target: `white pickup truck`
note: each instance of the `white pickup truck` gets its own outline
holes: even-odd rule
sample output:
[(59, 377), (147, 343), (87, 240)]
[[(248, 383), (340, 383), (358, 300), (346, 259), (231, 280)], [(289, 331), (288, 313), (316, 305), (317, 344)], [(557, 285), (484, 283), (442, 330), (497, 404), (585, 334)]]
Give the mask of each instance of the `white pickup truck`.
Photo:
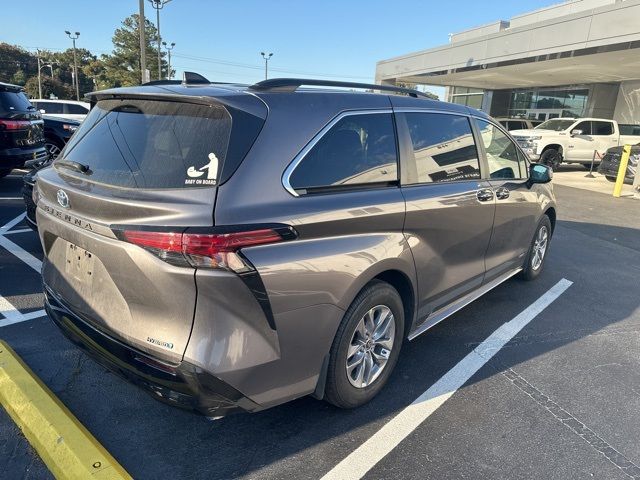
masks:
[(586, 166), (590, 164), (594, 155), (594, 151), (599, 152), (596, 156), (596, 164), (609, 148), (626, 144), (635, 144), (640, 142), (640, 125), (619, 125), (616, 121), (596, 118), (555, 118), (544, 122), (533, 129), (517, 130), (509, 132), (523, 149), (532, 161), (546, 164), (555, 169), (562, 163), (580, 163)]

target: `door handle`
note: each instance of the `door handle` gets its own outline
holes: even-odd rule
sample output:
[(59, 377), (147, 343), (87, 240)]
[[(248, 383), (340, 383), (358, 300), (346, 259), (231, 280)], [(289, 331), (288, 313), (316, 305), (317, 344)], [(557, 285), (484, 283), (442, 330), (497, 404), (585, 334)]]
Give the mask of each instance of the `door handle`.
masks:
[(505, 187), (499, 187), (496, 191), (496, 195), (497, 199), (501, 200), (509, 198), (510, 194), (510, 190)]
[(481, 189), (477, 191), (476, 195), (478, 200), (482, 202), (490, 201), (494, 198), (494, 194), (492, 190), (490, 189)]

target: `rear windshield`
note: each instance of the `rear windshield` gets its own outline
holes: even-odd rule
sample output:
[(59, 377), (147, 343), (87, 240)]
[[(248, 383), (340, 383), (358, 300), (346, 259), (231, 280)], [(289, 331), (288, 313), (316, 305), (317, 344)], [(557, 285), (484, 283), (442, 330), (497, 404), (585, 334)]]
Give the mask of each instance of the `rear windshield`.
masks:
[(34, 110), (34, 108), (29, 101), (27, 97), (23, 92), (9, 91), (0, 91), (0, 113), (26, 112), (30, 110)]
[[(58, 165), (66, 174), (114, 186), (134, 188), (175, 188), (215, 186), (219, 183), (221, 170), (228, 156), (230, 143), (232, 127), (232, 116), (228, 109), (221, 105), (203, 105), (161, 101), (116, 99), (99, 101), (90, 112), (61, 155), (59, 161), (77, 162), (88, 167), (88, 173), (80, 173)], [(258, 130), (243, 143), (244, 151), (232, 153), (243, 157), (257, 135)]]

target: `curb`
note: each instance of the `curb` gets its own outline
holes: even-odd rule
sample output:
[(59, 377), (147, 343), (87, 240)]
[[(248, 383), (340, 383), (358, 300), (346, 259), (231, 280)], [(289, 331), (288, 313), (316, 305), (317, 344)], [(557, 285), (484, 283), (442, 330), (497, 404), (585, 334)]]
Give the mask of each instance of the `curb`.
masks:
[(58, 479), (94, 478), (99, 479), (128, 479), (132, 478), (124, 469), (31, 370), (12, 349), (8, 344), (0, 339), (0, 403), (20, 429), (54, 476)]

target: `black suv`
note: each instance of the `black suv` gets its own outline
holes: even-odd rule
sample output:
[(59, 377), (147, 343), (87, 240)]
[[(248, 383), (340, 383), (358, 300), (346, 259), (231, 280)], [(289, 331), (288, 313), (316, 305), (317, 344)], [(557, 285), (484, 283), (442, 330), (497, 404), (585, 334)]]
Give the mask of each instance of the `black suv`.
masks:
[(24, 92), (22, 87), (0, 82), (0, 178), (9, 174), (13, 168), (23, 167), (26, 161), (33, 160), (46, 159), (48, 155), (44, 145), (44, 125), (40, 113), (32, 106)]

